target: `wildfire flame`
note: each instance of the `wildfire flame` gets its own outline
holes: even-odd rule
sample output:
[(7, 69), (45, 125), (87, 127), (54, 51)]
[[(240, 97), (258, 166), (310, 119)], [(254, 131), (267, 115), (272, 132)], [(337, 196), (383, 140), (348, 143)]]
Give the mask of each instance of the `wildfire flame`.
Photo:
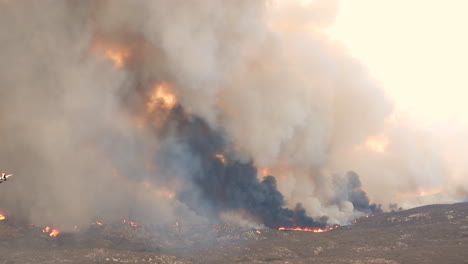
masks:
[(98, 221), (96, 221), (90, 224), (95, 225), (103, 226), (103, 223)]
[(94, 38), (90, 48), (90, 50), (98, 54), (99, 55), (104, 57), (109, 60), (113, 63), (115, 69), (119, 69), (124, 67), (126, 63), (131, 56), (131, 51), (130, 47), (124, 46), (118, 43), (115, 43), (111, 41), (107, 40), (101, 36), (94, 36)]
[(56, 229), (52, 229), (52, 230), (49, 235), (51, 237), (56, 237), (60, 232), (60, 231)]
[(49, 233), (49, 236), (51, 237), (55, 237), (61, 232), (57, 229), (55, 229), (51, 227), (47, 226), (41, 231), (44, 233)]
[(226, 159), (224, 155), (222, 154), (215, 154), (214, 157), (224, 164), (226, 164)]
[(2, 213), (0, 211), (0, 221), (7, 219), (6, 218), (6, 216)]
[(148, 113), (153, 113), (156, 108), (159, 105), (166, 109), (171, 109), (177, 102), (175, 95), (169, 90), (171, 90), (171, 86), (169, 83), (165, 82), (160, 82), (155, 85), (151, 94), (150, 95), (148, 103), (147, 101), (146, 109)]
[(126, 61), (130, 56), (130, 52), (128, 50), (122, 49), (116, 49), (108, 48), (110, 49), (105, 49), (104, 52), (108, 59), (109, 59), (113, 62), (114, 66), (114, 68), (118, 69), (123, 67)]
[(136, 227), (140, 225), (138, 224), (134, 221), (128, 221), (125, 219), (123, 219), (122, 221), (123, 223), (127, 223), (132, 227)]
[(307, 227), (303, 228), (299, 227), (291, 228), (282, 227), (278, 228), (278, 230), (283, 231), (303, 231), (319, 233), (324, 232), (330, 231), (332, 230), (340, 227), (340, 225), (335, 225), (327, 228), (309, 228)]
[(351, 222), (354, 224), (355, 224), (360, 220), (365, 218), (369, 218), (374, 216), (374, 214), (370, 214), (372, 215), (366, 215), (362, 217), (358, 218)]

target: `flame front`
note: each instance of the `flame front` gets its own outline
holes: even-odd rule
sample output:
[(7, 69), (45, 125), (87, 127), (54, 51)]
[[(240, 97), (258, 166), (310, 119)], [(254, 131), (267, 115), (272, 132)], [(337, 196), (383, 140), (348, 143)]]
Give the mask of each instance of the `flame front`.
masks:
[(169, 83), (165, 82), (160, 82), (154, 86), (153, 90), (150, 95), (149, 99), (146, 106), (147, 113), (151, 113), (155, 111), (155, 110), (158, 105), (165, 109), (170, 109), (174, 107), (174, 106), (177, 102), (175, 95), (171, 92), (171, 86)]
[(369, 218), (374, 216), (374, 214), (370, 214), (372, 215), (366, 215), (358, 218), (352, 221), (352, 224), (356, 224), (357, 223), (362, 219)]
[(326, 228), (312, 228), (304, 227), (306, 228), (297, 227), (293, 228), (279, 227), (278, 230), (283, 231), (303, 231), (319, 233), (324, 232), (330, 231), (332, 230), (340, 227), (340, 225), (336, 225)]
[(123, 223), (127, 223), (132, 227), (137, 227), (140, 225), (138, 224), (134, 221), (128, 221), (125, 219), (122, 220)]
[(61, 232), (57, 229), (52, 229), (52, 230), (49, 235), (51, 237), (55, 237)]
[(0, 221), (7, 219), (6, 218), (6, 216), (2, 213), (0, 211)]

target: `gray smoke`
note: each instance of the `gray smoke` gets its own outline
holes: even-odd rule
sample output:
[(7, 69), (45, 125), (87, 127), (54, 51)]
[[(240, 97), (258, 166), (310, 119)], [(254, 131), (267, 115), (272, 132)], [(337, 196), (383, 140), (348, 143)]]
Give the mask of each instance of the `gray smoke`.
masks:
[[(434, 171), (433, 181), (437, 182), (444, 166), (435, 151), (427, 154), (424, 144), (417, 144), (408, 152), (401, 135), (412, 134), (395, 128), (390, 135), (397, 153), (407, 153), (406, 159), (398, 160), (391, 155), (355, 150), (356, 145), (363, 145), (368, 137), (382, 132), (387, 126), (385, 121), (392, 111), (392, 104), (357, 59), (350, 57), (342, 46), (327, 37), (322, 29), (332, 23), (338, 8), (337, 1), (314, 1), (306, 5), (291, 1), (239, 1), (125, 0), (74, 1), (44, 0), (39, 2), (23, 1), (0, 1), (0, 8), (0, 137), (0, 159), (2, 168), (17, 175), (12, 182), (0, 186), (1, 208), (36, 224), (80, 224), (99, 217), (111, 220), (129, 218), (152, 222), (172, 222), (181, 217), (196, 221), (216, 220), (221, 214), (234, 212), (270, 226), (322, 226), (326, 215), (329, 224), (341, 223), (379, 208), (369, 202), (376, 197), (379, 203), (389, 203), (400, 187), (401, 177), (412, 183), (414, 178), (424, 180), (412, 166), (416, 156), (425, 166), (428, 154), (436, 167), (426, 166), (425, 171)], [(156, 85), (163, 82), (170, 83), (169, 90), (177, 99), (177, 105), (170, 109), (161, 102), (155, 103), (153, 111), (146, 111)], [(121, 68), (117, 67), (105, 49), (125, 50)], [(380, 178), (392, 184), (385, 195), (381, 195)], [(375, 172), (389, 166), (396, 168), (389, 176)], [(216, 154), (225, 154), (226, 162), (220, 162)], [(376, 167), (365, 160), (378, 160)]]
[[(273, 176), (265, 176), (260, 182), (257, 178), (257, 170), (251, 162), (245, 163), (231, 158), (228, 152), (223, 161), (215, 156), (229, 148), (220, 135), (222, 133), (211, 130), (204, 121), (198, 118), (184, 118), (183, 110), (179, 107), (174, 109), (168, 119), (168, 124), (163, 127), (175, 129), (166, 135), (170, 136), (162, 144), (162, 157), (158, 166), (163, 168), (164, 174), (178, 176), (185, 183), (179, 191), (178, 198), (195, 211), (206, 216), (220, 216), (224, 212), (244, 210), (248, 215), (257, 219), (268, 227), (324, 227), (326, 223), (317, 221), (308, 216), (300, 204), (296, 205), (294, 209), (287, 209), (283, 195), (277, 190), (276, 181)], [(187, 168), (187, 155), (191, 156), (189, 170), (180, 171), (180, 167)], [(178, 150), (183, 147), (183, 151)]]

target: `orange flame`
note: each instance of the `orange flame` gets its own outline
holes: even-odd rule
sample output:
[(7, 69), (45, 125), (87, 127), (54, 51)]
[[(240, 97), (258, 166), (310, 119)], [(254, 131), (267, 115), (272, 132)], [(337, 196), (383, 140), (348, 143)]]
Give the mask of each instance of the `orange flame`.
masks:
[(148, 113), (152, 113), (156, 108), (159, 105), (164, 108), (167, 109), (171, 109), (177, 102), (175, 95), (169, 90), (171, 90), (171, 86), (169, 83), (165, 82), (160, 82), (155, 85), (151, 94), (150, 95), (149, 100), (146, 106), (146, 109)]
[(0, 221), (7, 219), (6, 218), (6, 216), (2, 213), (0, 211)]
[(105, 49), (104, 52), (108, 59), (110, 59), (113, 63), (114, 64), (114, 68), (118, 69), (123, 67), (126, 61), (130, 56), (130, 52), (128, 50), (122, 49), (117, 49), (107, 48), (109, 49)]
[(98, 221), (93, 222), (90, 224), (95, 225), (103, 226), (103, 223)]
[(366, 215), (358, 218), (353, 221), (352, 220), (352, 224), (355, 224), (361, 220), (361, 219), (373, 217), (375, 215), (373, 214), (369, 215)]
[(95, 36), (91, 45), (90, 50), (97, 53), (102, 56), (102, 55), (113, 63), (115, 69), (119, 69), (125, 66), (126, 62), (127, 62), (131, 55), (131, 48), (105, 39), (101, 36)]
[(41, 231), (44, 233), (49, 233), (49, 236), (51, 237), (55, 237), (61, 232), (57, 229), (54, 229), (48, 226), (47, 226)]
[(332, 230), (340, 227), (340, 225), (336, 225), (326, 228), (303, 228), (299, 227), (291, 228), (282, 227), (278, 228), (278, 230), (283, 231), (303, 231), (319, 233), (324, 232), (330, 231)]
[(214, 157), (218, 159), (218, 160), (224, 164), (226, 164), (226, 159), (224, 155), (222, 154), (215, 154)]
[(55, 237), (61, 232), (57, 229), (52, 229), (52, 230), (49, 235), (51, 237)]
[(104, 56), (112, 62), (115, 69), (119, 69), (124, 67), (126, 62), (130, 58), (131, 54), (129, 50), (124, 48), (110, 47), (106, 47), (103, 45), (99, 45), (93, 49), (96, 50), (103, 54)]
[(125, 219), (123, 219), (122, 221), (123, 223), (127, 223), (132, 227), (136, 227), (140, 225), (138, 224), (134, 221), (128, 221)]

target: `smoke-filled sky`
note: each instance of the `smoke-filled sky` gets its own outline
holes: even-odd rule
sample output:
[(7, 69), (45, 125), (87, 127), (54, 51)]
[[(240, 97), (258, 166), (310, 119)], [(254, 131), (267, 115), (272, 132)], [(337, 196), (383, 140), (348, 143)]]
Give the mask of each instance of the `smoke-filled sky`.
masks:
[(341, 0), (339, 10), (334, 24), (327, 30), (331, 35), (344, 43), (353, 55), (357, 57), (367, 66), (369, 70), (380, 82), (395, 102), (399, 110), (411, 115), (424, 125), (435, 125), (446, 122), (468, 126), (468, 107), (465, 101), (468, 84), (466, 77), (466, 69), (468, 61), (468, 37), (465, 33), (468, 20), (464, 13), (468, 8), (468, 3), (463, 0), (450, 0), (446, 1), (434, 0), (414, 0), (410, 1), (398, 0)]
[[(427, 123), (423, 101), (396, 91), (456, 91), (451, 88), (432, 89), (445, 72), (460, 71), (460, 65), (446, 65), (435, 73), (417, 74), (443, 56), (441, 49), (432, 49), (423, 63), (410, 52), (421, 38), (408, 39), (403, 32), (419, 12), (408, 12), (408, 23), (401, 22), (404, 16), (381, 15), (365, 20), (365, 13), (378, 14), (374, 3), (331, 0), (297, 1), (240, 1), (126, 0), (74, 1), (44, 0), (35, 2), (17, 1), (0, 1), (0, 98), (0, 159), (2, 168), (15, 174), (16, 180), (0, 185), (1, 208), (34, 223), (76, 224), (103, 218), (130, 218), (151, 222), (172, 222), (179, 218), (208, 222), (221, 221), (227, 215), (269, 227), (347, 223), (354, 218), (376, 210), (381, 203), (385, 210), (395, 203), (406, 208), (427, 203), (453, 201), (466, 195), (466, 163), (463, 157), (464, 127), (450, 118), (444, 119), (443, 126), (422, 126), (419, 121)], [(443, 116), (449, 116), (448, 103), (436, 101), (431, 109)], [(391, 65), (406, 75), (390, 75), (378, 65)], [(370, 25), (378, 32), (398, 32), (385, 39), (365, 28)], [(416, 61), (425, 67), (407, 66)], [(380, 58), (377, 65), (368, 58)], [(382, 43), (370, 44), (375, 37)], [(362, 16), (354, 15), (354, 10), (360, 10)], [(445, 85), (459, 83), (451, 79)], [(416, 81), (426, 75), (421, 85)]]
[(362, 62), (385, 90), (396, 106), (394, 115), (407, 119), (414, 127), (425, 131), (432, 136), (432, 144), (440, 144), (449, 170), (446, 177), (467, 187), (468, 179), (466, 165), (468, 161), (465, 154), (468, 147), (464, 138), (468, 132), (468, 106), (466, 102), (468, 83), (466, 76), (468, 59), (468, 37), (465, 33), (468, 22), (465, 12), (468, 8), (468, 2), (461, 0), (440, 1), (436, 0), (415, 0), (411, 1), (397, 0), (341, 0), (339, 10), (334, 23), (327, 30), (332, 37), (342, 42), (352, 54)]

